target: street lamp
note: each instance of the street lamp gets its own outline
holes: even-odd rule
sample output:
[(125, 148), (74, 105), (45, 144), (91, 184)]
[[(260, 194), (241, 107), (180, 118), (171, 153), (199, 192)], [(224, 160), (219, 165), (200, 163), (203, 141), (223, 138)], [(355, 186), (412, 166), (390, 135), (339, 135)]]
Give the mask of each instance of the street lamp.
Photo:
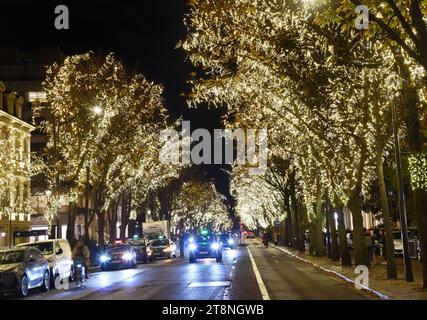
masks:
[(409, 256), (409, 245), (408, 241), (407, 220), (405, 201), (404, 191), (404, 187), (402, 175), (402, 171), (401, 158), (399, 138), (397, 122), (396, 115), (395, 104), (393, 101), (392, 106), (392, 119), (393, 131), (395, 155), (396, 165), (397, 185), (399, 201), (399, 209), (402, 239), (403, 249), (404, 266), (405, 276), (406, 282), (413, 282), (413, 277), (410, 257)]

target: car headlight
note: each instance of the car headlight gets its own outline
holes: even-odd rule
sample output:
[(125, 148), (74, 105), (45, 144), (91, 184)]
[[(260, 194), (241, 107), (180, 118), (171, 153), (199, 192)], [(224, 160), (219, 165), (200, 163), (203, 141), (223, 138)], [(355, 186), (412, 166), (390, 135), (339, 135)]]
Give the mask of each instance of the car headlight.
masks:
[(124, 254), (123, 253), (122, 259), (126, 260), (128, 261), (133, 259), (133, 254), (128, 252)]
[(189, 246), (189, 248), (192, 252), (193, 251), (197, 249), (197, 246), (193, 243), (192, 242)]
[(171, 252), (172, 248), (171, 250), (171, 247), (165, 247), (167, 248), (163, 249), (163, 252)]
[(211, 246), (212, 249), (214, 250), (218, 250), (220, 247), (221, 246), (217, 243), (213, 243)]
[(105, 255), (101, 255), (100, 260), (103, 264), (105, 262), (111, 260), (111, 258), (109, 256)]
[(228, 239), (228, 244), (231, 244), (229, 245), (234, 244), (234, 240), (232, 239)]

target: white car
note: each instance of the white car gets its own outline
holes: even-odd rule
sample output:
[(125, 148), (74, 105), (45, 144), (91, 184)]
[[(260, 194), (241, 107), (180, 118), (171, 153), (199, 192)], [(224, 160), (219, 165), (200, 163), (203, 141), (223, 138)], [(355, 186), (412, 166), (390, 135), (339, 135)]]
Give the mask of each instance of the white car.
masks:
[(72, 279), (74, 275), (73, 268), (72, 251), (68, 240), (64, 239), (52, 239), (50, 240), (46, 240), (29, 243), (22, 243), (17, 245), (17, 247), (34, 247), (40, 250), (43, 255), (48, 261), (51, 274), (51, 278), (53, 283), (58, 276), (61, 279), (69, 278)]

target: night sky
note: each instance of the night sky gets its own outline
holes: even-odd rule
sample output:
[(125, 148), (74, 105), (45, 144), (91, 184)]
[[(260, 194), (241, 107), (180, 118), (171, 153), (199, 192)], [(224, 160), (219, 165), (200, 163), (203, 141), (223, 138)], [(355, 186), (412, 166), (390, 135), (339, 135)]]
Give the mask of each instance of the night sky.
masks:
[[(105, 53), (114, 51), (131, 72), (136, 69), (150, 80), (164, 85), (165, 90), (164, 95), (166, 106), (173, 118), (182, 117), (187, 120), (191, 120), (192, 129), (199, 127), (208, 129), (221, 128), (221, 110), (208, 110), (208, 108), (188, 109), (184, 98), (181, 94), (190, 91), (187, 82), (193, 69), (190, 63), (186, 61), (185, 54), (181, 49), (176, 49), (176, 43), (185, 37), (185, 27), (182, 21), (187, 9), (186, 0), (158, 0), (154, 1), (134, 0), (122, 0), (118, 1), (96, 0), (77, 1), (21, 0), (1, 1), (0, 17), (1, 43), (16, 44), (22, 47), (31, 49), (40, 45), (59, 45), (66, 54), (81, 53), (90, 50)], [(213, 177), (220, 192), (228, 195), (228, 184), (220, 166), (206, 165), (201, 172), (205, 171), (204, 179)], [(55, 15), (54, 8), (58, 5), (67, 5), (70, 15), (70, 30), (57, 30), (54, 26)]]

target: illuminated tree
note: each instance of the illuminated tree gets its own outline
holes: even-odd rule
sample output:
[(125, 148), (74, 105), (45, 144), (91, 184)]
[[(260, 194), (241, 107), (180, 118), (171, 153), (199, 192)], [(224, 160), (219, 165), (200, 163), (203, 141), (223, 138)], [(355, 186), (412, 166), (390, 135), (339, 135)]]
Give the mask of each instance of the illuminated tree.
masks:
[(358, 33), (360, 38), (369, 41), (379, 41), (385, 47), (392, 52), (390, 56), (401, 81), (399, 85), (399, 97), (395, 102), (399, 117), (404, 122), (406, 135), (405, 139), (410, 153), (408, 159), (416, 210), (417, 220), (420, 236), (420, 243), (423, 254), (423, 268), (424, 288), (427, 288), (427, 222), (427, 208), (425, 200), (427, 196), (426, 180), (425, 176), (427, 159), (425, 148), (426, 135), (425, 126), (425, 104), (427, 57), (427, 27), (425, 22), (427, 15), (427, 4), (423, 1), (394, 1), (390, 0), (374, 1), (362, 1), (354, 0), (348, 1), (331, 0), (322, 2), (321, 6), (317, 7), (317, 22), (321, 25), (326, 25), (333, 28), (340, 28), (353, 29), (354, 34), (355, 6), (363, 4), (369, 9), (369, 17), (370, 21), (368, 29)]
[[(62, 64), (53, 64), (48, 70), (44, 87), (47, 94), (47, 103), (38, 107), (38, 114), (46, 113), (47, 119), (41, 126), (50, 138), (46, 150), (48, 167), (53, 174), (49, 178), (59, 188), (58, 184), (67, 185), (71, 193), (77, 195), (70, 202), (70, 219), (74, 226), (76, 202), (79, 196), (85, 196), (87, 208), (89, 196), (93, 202), (92, 214), (96, 214), (98, 222), (98, 241), (101, 246), (104, 242), (105, 219), (107, 211), (110, 222), (115, 221), (112, 211), (120, 196), (133, 191), (141, 185), (153, 187), (166, 176), (173, 175), (167, 166), (159, 165), (158, 144), (160, 130), (167, 127), (162, 97), (162, 87), (149, 82), (141, 74), (128, 74), (112, 53), (103, 58), (91, 53), (67, 57)], [(137, 202), (143, 193), (134, 192)], [(86, 222), (91, 222), (92, 217), (85, 217)]]
[[(227, 104), (226, 125), (230, 127), (259, 128), (268, 128), (271, 155), (292, 160), (291, 167), (295, 173), (308, 218), (315, 225), (317, 244), (323, 243), (324, 203), (327, 195), (340, 212), (347, 206), (353, 214), (355, 241), (355, 263), (369, 265), (364, 239), (361, 203), (377, 173), (376, 159), (382, 159), (388, 145), (389, 135), (383, 136), (384, 129), (389, 123), (385, 116), (389, 103), (382, 104), (395, 94), (397, 78), (389, 58), (391, 52), (374, 43), (375, 53), (355, 36), (338, 28), (322, 27), (316, 24), (316, 17), (303, 1), (276, 2), (272, 1), (192, 1), (190, 13), (186, 19), (188, 36), (180, 45), (187, 53), (193, 64), (202, 70), (204, 74), (192, 81), (193, 87), (189, 102), (196, 105), (202, 101), (216, 105)], [(346, 243), (345, 233), (340, 232), (340, 244)], [(324, 248), (319, 247), (316, 251), (323, 255)], [(343, 219), (339, 219), (341, 231)]]
[(232, 225), (226, 204), (226, 198), (217, 191), (213, 183), (189, 180), (183, 183), (177, 196), (173, 199), (171, 215), (172, 226), (182, 231), (196, 231), (203, 227), (210, 227), (213, 231), (228, 230)]

